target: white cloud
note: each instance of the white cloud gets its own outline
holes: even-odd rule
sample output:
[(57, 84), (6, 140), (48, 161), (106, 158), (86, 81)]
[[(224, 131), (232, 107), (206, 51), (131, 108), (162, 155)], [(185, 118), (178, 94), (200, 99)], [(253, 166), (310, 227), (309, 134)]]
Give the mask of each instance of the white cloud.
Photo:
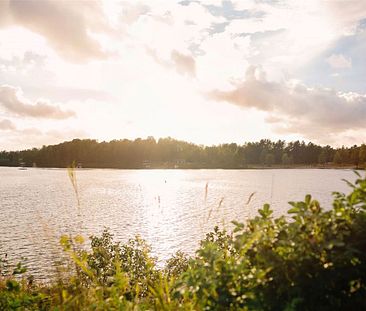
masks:
[(349, 35), (354, 34), (357, 28), (359, 20), (360, 21), (366, 17), (366, 1), (360, 0), (334, 0), (332, 1), (324, 1), (324, 5), (326, 10), (328, 11), (333, 23), (338, 26), (344, 35)]
[(352, 62), (350, 58), (346, 58), (344, 55), (340, 54), (333, 54), (327, 58), (326, 61), (332, 68), (338, 69), (351, 68), (352, 66)]
[(152, 49), (146, 48), (148, 55), (150, 55), (155, 62), (167, 68), (175, 69), (177, 73), (184, 75), (189, 75), (187, 76), (195, 77), (196, 73), (196, 63), (194, 58), (189, 54), (182, 53), (176, 50), (171, 51), (170, 59), (167, 60), (159, 57), (157, 51)]
[(129, 25), (137, 21), (140, 17), (141, 16), (146, 14), (150, 11), (150, 7), (148, 5), (140, 3), (134, 3), (122, 2), (121, 5), (122, 12), (120, 18), (120, 20), (124, 23), (129, 24)]
[(354, 93), (341, 93), (330, 89), (320, 88), (310, 88), (300, 83), (295, 83), (291, 81), (286, 83), (268, 82), (259, 68), (251, 67), (247, 70), (246, 80), (236, 84), (232, 90), (228, 91), (215, 90), (209, 93), (209, 98), (219, 101), (225, 101), (246, 108), (254, 108), (268, 113), (267, 121), (274, 124), (277, 131), (281, 133), (292, 134), (296, 133), (308, 138), (320, 141), (325, 141), (332, 135), (339, 133), (345, 133), (350, 130), (361, 129), (366, 130), (366, 95), (362, 95)]
[(6, 85), (2, 85), (0, 88), (0, 105), (7, 111), (18, 116), (30, 117), (39, 118), (60, 119), (64, 119), (69, 118), (76, 115), (73, 111), (64, 111), (59, 107), (52, 104), (49, 101), (41, 99), (38, 100), (33, 104), (27, 99), (23, 96), (21, 89), (12, 86)]
[(92, 32), (113, 33), (106, 17), (103, 13), (102, 3), (99, 1), (74, 1), (71, 3), (67, 1), (35, 0), (29, 0), (25, 1), (17, 0), (3, 0), (1, 6), (3, 22), (2, 25), (5, 26), (17, 24), (43, 36), (54, 49), (58, 53), (70, 60), (78, 62), (95, 58), (104, 58), (108, 56), (108, 52), (104, 50), (98, 41), (93, 38), (90, 34)]
[(174, 63), (176, 69), (178, 73), (187, 74), (191, 76), (195, 76), (196, 69), (195, 65), (195, 61), (193, 57), (192, 56), (183, 54), (175, 50), (173, 50), (171, 54), (171, 58)]
[[(164, 62), (173, 60), (179, 67), (183, 63), (178, 60), (178, 54), (189, 56), (191, 53), (192, 46), (199, 46), (204, 39), (209, 35), (209, 31), (213, 24), (223, 22), (223, 18), (213, 16), (208, 10), (198, 3), (193, 2), (188, 5), (183, 6), (173, 2), (165, 3), (152, 7), (149, 13), (142, 16), (128, 28), (128, 35), (150, 51), (155, 51), (155, 60)], [(190, 60), (190, 64), (194, 63)]]
[(7, 131), (7, 136), (5, 139), (4, 135), (0, 135), (0, 146), (6, 150), (15, 150), (32, 148), (36, 147), (40, 147), (44, 145), (60, 143), (67, 140), (71, 140), (77, 138), (89, 138), (86, 132), (82, 130), (77, 130), (69, 128), (65, 128), (61, 131), (57, 130), (46, 130), (44, 131), (38, 128), (34, 127), (28, 127), (26, 128), (17, 128)]
[(16, 128), (14, 124), (10, 120), (6, 119), (0, 119), (0, 130), (15, 130)]
[(250, 45), (250, 37), (239, 37), (233, 38), (224, 32), (211, 35), (202, 42), (200, 49), (203, 51), (202, 55), (198, 55), (196, 58), (196, 62), (197, 76), (203, 88), (222, 87), (229, 86), (230, 81), (241, 78), (244, 74), (249, 64), (247, 57), (251, 54)]

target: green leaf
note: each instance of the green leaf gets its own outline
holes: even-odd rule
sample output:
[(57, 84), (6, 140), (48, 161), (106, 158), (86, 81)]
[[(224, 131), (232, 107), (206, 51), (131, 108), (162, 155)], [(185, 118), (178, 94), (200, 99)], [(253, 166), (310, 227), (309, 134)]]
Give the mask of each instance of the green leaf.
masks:
[(20, 289), (20, 284), (15, 280), (14, 280), (10, 279), (12, 280), (7, 280), (6, 282), (6, 286), (9, 291), (19, 291)]
[(294, 207), (288, 210), (289, 215), (290, 214), (294, 214), (299, 212), (301, 210), (297, 207)]
[(260, 215), (264, 218), (268, 218), (273, 212), (270, 208), (270, 205), (268, 204), (264, 204), (262, 209), (259, 209), (258, 211)]
[(352, 188), (355, 188), (356, 186), (347, 180), (345, 179), (340, 179), (343, 181), (346, 183), (347, 183), (348, 186)]
[(305, 202), (308, 206), (310, 204), (311, 200), (311, 195), (309, 194), (308, 193), (305, 197)]

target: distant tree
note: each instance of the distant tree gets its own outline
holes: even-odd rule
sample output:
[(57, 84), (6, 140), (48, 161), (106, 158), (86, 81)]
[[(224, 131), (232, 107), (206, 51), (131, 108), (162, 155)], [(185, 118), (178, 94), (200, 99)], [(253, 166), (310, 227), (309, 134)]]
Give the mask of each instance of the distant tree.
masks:
[(244, 150), (245, 157), (248, 164), (256, 164), (260, 163), (261, 145), (260, 147), (259, 143), (255, 143), (249, 142), (243, 146)]
[(319, 155), (318, 159), (318, 163), (323, 164), (325, 164), (327, 161), (327, 155), (325, 150), (322, 150), (320, 154)]
[(286, 143), (282, 141), (273, 142), (267, 139), (263, 139), (258, 142), (249, 142), (239, 146), (235, 143), (212, 146), (204, 146), (177, 140), (169, 137), (156, 140), (151, 136), (145, 139), (139, 138), (132, 140), (124, 139), (99, 142), (89, 139), (76, 139), (56, 145), (52, 145), (20, 151), (0, 151), (0, 165), (17, 166), (21, 158), (29, 167), (34, 163), (41, 167), (65, 167), (74, 161), (82, 163), (84, 167), (136, 168), (143, 168), (148, 162), (150, 167), (173, 167), (178, 163), (184, 167), (221, 168), (242, 168), (249, 164), (256, 165), (266, 165), (281, 164), (285, 165), (296, 164), (312, 164), (332, 162), (339, 164), (366, 164), (366, 145), (358, 146), (353, 146), (349, 148), (343, 147), (336, 150), (329, 146), (322, 146), (298, 141)]
[(282, 163), (283, 165), (287, 165), (291, 164), (289, 162), (289, 157), (287, 153), (284, 153), (282, 156), (281, 164)]
[(260, 163), (262, 164), (266, 164), (266, 161), (268, 153), (267, 149), (262, 149), (261, 153), (260, 154)]
[(240, 167), (242, 167), (246, 165), (245, 150), (243, 147), (239, 146), (238, 147), (236, 151), (234, 156), (235, 162)]
[(359, 161), (361, 164), (365, 164), (366, 162), (366, 145), (364, 144), (362, 145), (361, 145), (359, 153)]
[(338, 151), (340, 151), (341, 159), (341, 163), (346, 164), (351, 163), (350, 150), (346, 148), (344, 146)]
[(359, 150), (360, 148), (355, 145), (350, 149), (349, 154), (350, 152), (350, 160), (354, 165), (358, 166), (359, 162)]
[(337, 150), (334, 156), (333, 162), (337, 164), (341, 164), (342, 162), (342, 158), (341, 153), (338, 149), (338, 152)]
[(285, 141), (281, 140), (276, 141), (278, 142), (272, 144), (272, 152), (275, 158), (275, 163), (280, 164), (282, 163), (282, 155), (283, 155), (286, 144)]
[(275, 158), (273, 154), (271, 153), (267, 153), (269, 154), (266, 154), (265, 160), (265, 164), (268, 166), (272, 166), (275, 162)]

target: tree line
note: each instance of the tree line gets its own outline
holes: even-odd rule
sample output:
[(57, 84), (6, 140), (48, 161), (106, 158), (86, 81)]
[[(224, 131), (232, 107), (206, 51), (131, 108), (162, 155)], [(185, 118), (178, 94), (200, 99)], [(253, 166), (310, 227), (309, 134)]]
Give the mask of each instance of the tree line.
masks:
[(322, 146), (309, 142), (300, 141), (286, 142), (282, 140), (274, 141), (263, 139), (258, 142), (248, 142), (241, 145), (234, 143), (211, 146), (198, 145), (174, 139), (169, 137), (156, 140), (152, 137), (144, 139), (139, 138), (134, 140), (125, 139), (99, 142), (91, 139), (78, 139), (53, 145), (19, 151), (0, 151), (0, 166), (20, 166), (18, 165), (45, 167), (66, 167), (73, 163), (92, 168), (182, 168), (242, 168), (268, 166), (298, 166), (302, 165), (311, 166), (329, 166), (334, 165), (343, 166), (363, 167), (366, 163), (366, 145), (337, 148), (329, 146)]

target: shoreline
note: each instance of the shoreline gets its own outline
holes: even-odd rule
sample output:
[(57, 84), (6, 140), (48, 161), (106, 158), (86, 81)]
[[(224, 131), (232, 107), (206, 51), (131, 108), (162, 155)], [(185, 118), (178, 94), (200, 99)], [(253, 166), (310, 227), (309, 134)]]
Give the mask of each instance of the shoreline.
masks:
[[(268, 170), (279, 169), (283, 170), (300, 169), (306, 170), (311, 169), (321, 169), (344, 170), (366, 170), (365, 166), (360, 167), (352, 165), (289, 165), (283, 166), (283, 165), (261, 166), (263, 165), (249, 165), (245, 167), (211, 167), (185, 166), (177, 167), (166, 165), (167, 166), (161, 165), (163, 166), (147, 167), (110, 167), (106, 166), (102, 167), (94, 166), (88, 166), (74, 169), (79, 170), (105, 169), (128, 170)], [(51, 167), (43, 166), (39, 166), (35, 167), (31, 166), (26, 166), (23, 168), (28, 169), (66, 169), (69, 167), (61, 166), (49, 166)], [(4, 167), (9, 168), (21, 168), (18, 166), (10, 166), (0, 165), (0, 168)]]

